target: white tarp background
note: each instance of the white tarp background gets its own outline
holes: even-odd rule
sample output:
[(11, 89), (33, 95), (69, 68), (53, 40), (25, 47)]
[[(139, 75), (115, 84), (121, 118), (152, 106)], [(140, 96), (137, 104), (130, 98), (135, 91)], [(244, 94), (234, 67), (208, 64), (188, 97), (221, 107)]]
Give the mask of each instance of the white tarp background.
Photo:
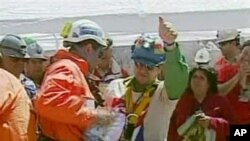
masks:
[[(33, 35), (42, 40), (54, 40), (54, 35), (59, 38), (58, 34), (64, 22), (69, 19), (74, 20), (85, 18), (91, 19), (99, 23), (110, 36), (113, 37), (117, 46), (130, 44), (139, 33), (153, 33), (157, 32), (158, 16), (160, 15), (174, 24), (180, 33), (179, 40), (183, 41), (215, 38), (215, 30), (233, 28), (242, 29), (249, 28), (250, 22), (249, 16), (250, 14), (250, 0), (177, 0), (179, 1), (173, 0), (0, 0), (0, 36), (7, 33), (28, 34), (33, 33)], [(248, 31), (246, 32), (247, 36), (250, 32)]]
[[(46, 50), (55, 50), (61, 46), (61, 39), (59, 33), (64, 22), (71, 19), (73, 21), (78, 19), (87, 18), (95, 21), (102, 26), (107, 33), (114, 41), (114, 46), (118, 46), (122, 47), (131, 45), (137, 36), (141, 33), (150, 33), (157, 36), (158, 22), (158, 16), (163, 16), (165, 20), (168, 20), (174, 24), (179, 33), (178, 41), (187, 41), (210, 40), (216, 38), (216, 30), (221, 29), (230, 29), (234, 28), (239, 29), (242, 33), (243, 37), (250, 37), (250, 17), (250, 0), (164, 0), (0, 0), (0, 37), (7, 33), (12, 33), (19, 34), (23, 36), (34, 36), (44, 48)], [(184, 48), (183, 52), (188, 56), (193, 55), (193, 50), (197, 50), (197, 43), (184, 42), (183, 47)]]

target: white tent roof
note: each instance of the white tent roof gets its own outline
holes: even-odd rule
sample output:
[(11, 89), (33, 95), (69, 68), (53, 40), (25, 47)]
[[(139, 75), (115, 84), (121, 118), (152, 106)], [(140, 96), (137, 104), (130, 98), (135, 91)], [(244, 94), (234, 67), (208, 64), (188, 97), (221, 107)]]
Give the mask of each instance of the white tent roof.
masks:
[(158, 24), (158, 16), (162, 16), (167, 20), (171, 21), (176, 27), (180, 33), (178, 40), (184, 41), (193, 40), (214, 39), (216, 34), (216, 29), (227, 29), (232, 28), (243, 29), (243, 34), (247, 36), (250, 35), (250, 31), (245, 29), (250, 27), (250, 21), (249, 17), (250, 13), (250, 0), (177, 0), (179, 1), (173, 0), (0, 0), (0, 36), (7, 33), (26, 34), (30, 34), (35, 37), (45, 45), (51, 49), (60, 46), (56, 39), (61, 39), (58, 35), (63, 24), (67, 20), (75, 20), (85, 18), (87, 18), (95, 21), (102, 26), (109, 36), (114, 39), (114, 44), (118, 46), (131, 44), (136, 37), (141, 33), (156, 33)]

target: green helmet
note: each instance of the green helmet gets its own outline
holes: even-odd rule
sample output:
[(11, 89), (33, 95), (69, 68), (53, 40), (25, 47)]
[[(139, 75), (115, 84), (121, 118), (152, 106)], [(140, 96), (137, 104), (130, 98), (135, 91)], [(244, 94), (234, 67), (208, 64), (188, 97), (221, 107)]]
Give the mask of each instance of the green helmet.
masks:
[(27, 45), (27, 52), (30, 57), (28, 58), (38, 59), (47, 60), (47, 58), (44, 54), (43, 48), (38, 44), (36, 40), (30, 37), (25, 37), (23, 38)]
[(0, 42), (0, 48), (2, 55), (14, 57), (19, 58), (28, 58), (26, 47), (26, 44), (22, 38), (16, 35), (12, 34), (8, 34), (4, 36)]

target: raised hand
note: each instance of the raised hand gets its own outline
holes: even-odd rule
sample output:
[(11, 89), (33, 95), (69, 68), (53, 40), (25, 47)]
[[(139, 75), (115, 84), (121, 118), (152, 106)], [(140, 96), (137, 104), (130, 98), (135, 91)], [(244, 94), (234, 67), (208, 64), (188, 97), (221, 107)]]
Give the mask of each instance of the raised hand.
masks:
[(240, 83), (243, 89), (246, 88), (247, 82), (247, 78), (250, 77), (250, 64), (249, 64), (245, 62), (246, 63), (241, 63), (240, 66), (240, 73), (239, 71), (240, 75)]
[(159, 17), (159, 35), (162, 40), (168, 44), (170, 44), (174, 43), (177, 37), (177, 32), (173, 26), (172, 23), (168, 22), (165, 22), (163, 18), (161, 17)]

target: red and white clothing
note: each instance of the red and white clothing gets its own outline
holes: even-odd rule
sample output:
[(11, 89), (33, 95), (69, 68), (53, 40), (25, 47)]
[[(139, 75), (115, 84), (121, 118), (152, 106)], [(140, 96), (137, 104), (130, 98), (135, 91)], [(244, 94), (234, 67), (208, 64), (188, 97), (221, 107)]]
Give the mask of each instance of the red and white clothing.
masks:
[[(230, 102), (233, 109), (236, 113), (237, 118), (238, 120), (237, 124), (250, 124), (250, 101), (246, 102), (244, 102), (240, 101), (239, 97), (241, 93), (241, 89), (240, 82), (238, 82), (234, 88), (226, 95), (227, 98)], [(229, 62), (223, 57), (216, 63), (216, 69), (218, 73), (218, 82), (220, 83), (224, 83), (228, 81), (234, 77), (239, 71), (240, 67), (237, 63), (233, 64)]]
[(96, 85), (98, 86), (100, 91), (103, 93), (109, 83), (113, 80), (120, 78), (125, 78), (129, 76), (127, 71), (120, 66), (116, 61), (114, 58), (112, 58), (112, 62), (108, 71), (107, 72), (103, 72), (100, 68), (96, 68), (93, 72), (92, 75), (89, 76), (89, 79), (95, 82)]
[(191, 92), (186, 92), (181, 98), (177, 104), (175, 109), (171, 118), (168, 135), (168, 137), (167, 141), (182, 141), (184, 137), (179, 135), (177, 131), (177, 130), (181, 125), (185, 123), (188, 118), (195, 114), (196, 111), (201, 110), (203, 111), (206, 116), (210, 116), (211, 117), (208, 129), (213, 129), (216, 133), (215, 141), (226, 141), (226, 137), (229, 136), (229, 124), (235, 120), (234, 118), (235, 116), (227, 99), (221, 96), (214, 94), (208, 94), (205, 98), (202, 103), (199, 103)]
[[(156, 87), (152, 93), (152, 97), (150, 101), (143, 111), (144, 113), (143, 115), (139, 117), (139, 120), (133, 132), (132, 141), (134, 141), (139, 138), (138, 137), (140, 133), (141, 129), (143, 129), (142, 132), (142, 137), (144, 141), (164, 141), (166, 138), (166, 131), (168, 131), (169, 121), (170, 121), (170, 117), (172, 114), (173, 109), (174, 109), (177, 102), (177, 100), (169, 100), (166, 92), (164, 88), (163, 81), (158, 84), (155, 83), (151, 86), (156, 85)], [(126, 116), (129, 114), (128, 109), (126, 105), (126, 96), (127, 92), (131, 85), (133, 78), (129, 78), (125, 79), (119, 79), (112, 81), (108, 87), (106, 92), (104, 96), (105, 101), (107, 106), (115, 109), (119, 108), (122, 113), (123, 111)], [(139, 97), (140, 93), (135, 93), (137, 92), (132, 91), (132, 95), (135, 99)], [(120, 134), (117, 134), (116, 138), (114, 137), (114, 141), (116, 141), (115, 139), (119, 138), (122, 131), (123, 131), (123, 128), (121, 128), (116, 130), (116, 132), (120, 129)], [(143, 99), (142, 99), (138, 101), (143, 101)]]

